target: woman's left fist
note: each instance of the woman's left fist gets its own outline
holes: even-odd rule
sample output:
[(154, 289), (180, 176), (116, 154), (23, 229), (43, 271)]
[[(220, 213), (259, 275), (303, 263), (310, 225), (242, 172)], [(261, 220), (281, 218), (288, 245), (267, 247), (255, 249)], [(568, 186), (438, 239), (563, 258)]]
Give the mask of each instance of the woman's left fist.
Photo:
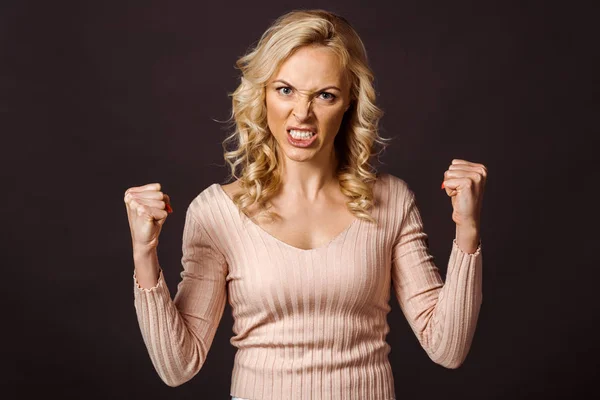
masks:
[(452, 219), (457, 225), (479, 227), (480, 221), (480, 215), (487, 173), (487, 168), (482, 164), (474, 163), (464, 160), (454, 159), (448, 169), (444, 174), (444, 179), (442, 185), (446, 192), (451, 198), (453, 208)]

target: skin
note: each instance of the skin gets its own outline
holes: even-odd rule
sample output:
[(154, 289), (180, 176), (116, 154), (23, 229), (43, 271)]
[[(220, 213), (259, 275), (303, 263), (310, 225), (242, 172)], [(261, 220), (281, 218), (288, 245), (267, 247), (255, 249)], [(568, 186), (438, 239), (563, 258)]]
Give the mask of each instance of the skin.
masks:
[[(298, 199), (303, 202), (315, 202), (319, 197), (319, 192), (325, 188), (337, 188), (338, 184), (334, 175), (336, 160), (333, 145), (344, 115), (350, 104), (350, 84), (345, 71), (339, 64), (338, 56), (330, 50), (322, 46), (302, 47), (286, 60), (266, 84), (267, 123), (282, 152), (283, 176), (282, 195)], [(315, 142), (308, 148), (298, 148), (288, 143), (286, 126), (315, 127), (318, 134)]]
[[(264, 222), (259, 225), (276, 238), (297, 248), (310, 249), (318, 247), (331, 240), (345, 229), (356, 219), (346, 206), (347, 198), (342, 194), (334, 172), (337, 162), (334, 150), (334, 141), (350, 103), (350, 83), (346, 70), (341, 66), (337, 54), (322, 46), (308, 46), (299, 49), (289, 57), (266, 83), (265, 94), (268, 127), (279, 145), (281, 157), (279, 161), (283, 165), (282, 184), (279, 191), (270, 201), (274, 211), (281, 215), (281, 220)], [(291, 126), (316, 128), (317, 137), (309, 148), (298, 148), (288, 143), (286, 127)], [(237, 182), (222, 186), (231, 198), (239, 188)]]
[(453, 209), (452, 218), (456, 225), (456, 236), (457, 244), (462, 251), (468, 254), (473, 254), (476, 250), (480, 241), (480, 228), (481, 212), (484, 190), (488, 172), (486, 166), (482, 164), (460, 159), (453, 159), (448, 169), (444, 174), (443, 187), (447, 194), (451, 199)]

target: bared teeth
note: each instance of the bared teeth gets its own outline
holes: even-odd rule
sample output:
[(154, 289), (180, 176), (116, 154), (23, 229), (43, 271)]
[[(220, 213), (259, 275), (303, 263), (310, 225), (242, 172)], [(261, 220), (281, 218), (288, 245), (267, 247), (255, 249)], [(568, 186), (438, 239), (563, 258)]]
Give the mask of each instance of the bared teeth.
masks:
[(290, 131), (289, 130), (290, 134), (294, 139), (302, 140), (303, 139), (308, 139), (314, 136), (314, 132), (307, 131), (291, 130)]

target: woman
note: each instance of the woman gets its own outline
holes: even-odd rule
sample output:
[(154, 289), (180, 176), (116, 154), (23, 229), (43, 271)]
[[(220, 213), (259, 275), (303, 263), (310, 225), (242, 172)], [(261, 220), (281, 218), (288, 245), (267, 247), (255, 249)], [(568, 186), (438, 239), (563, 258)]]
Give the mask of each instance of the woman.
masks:
[(432, 259), (414, 194), (405, 181), (390, 174), (374, 174), (369, 162), (375, 144), (387, 144), (376, 132), (381, 112), (376, 106), (372, 75), (361, 40), (345, 19), (323, 10), (294, 11), (275, 20), (254, 49), (236, 63), (242, 72), (241, 83), (232, 96), (235, 131), (226, 141), (235, 143), (235, 149), (224, 153), (236, 181), (226, 185), (213, 184), (201, 192), (188, 206), (183, 235), (182, 280), (172, 301), (156, 256), (158, 236), (170, 210), (170, 200), (157, 183), (127, 189), (125, 199), (133, 241), (135, 306), (142, 335), (155, 369), (167, 386), (181, 385), (197, 374), (204, 364), (228, 299), (234, 316), (232, 344), (237, 347), (230, 393), (234, 398), (251, 400), (313, 398), (395, 399), (393, 379), (388, 357), (390, 349), (384, 338), (390, 330), (386, 320), (391, 284), (403, 312), (420, 343), (432, 361), (450, 369), (462, 365), (472, 342), (481, 303), (482, 258), (478, 224), (487, 169), (483, 165), (455, 159), (444, 174), (443, 186), (453, 205), (452, 218), (457, 227), (444, 284)]

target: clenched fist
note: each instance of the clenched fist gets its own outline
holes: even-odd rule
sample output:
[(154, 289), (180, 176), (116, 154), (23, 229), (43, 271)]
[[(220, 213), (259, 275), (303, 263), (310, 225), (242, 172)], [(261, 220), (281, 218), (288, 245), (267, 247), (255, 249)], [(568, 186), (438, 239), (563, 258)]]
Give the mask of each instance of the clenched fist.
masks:
[(452, 218), (456, 225), (474, 227), (479, 229), (483, 196), (488, 173), (487, 168), (483, 164), (471, 162), (460, 159), (454, 159), (448, 169), (444, 174), (444, 180), (442, 184), (442, 189), (445, 189), (448, 196), (450, 196), (453, 208)]
[(160, 183), (153, 183), (137, 187), (132, 187), (126, 190), (124, 198), (131, 232), (133, 248), (143, 250), (157, 248), (159, 235), (168, 214), (172, 212), (169, 196), (160, 191), (161, 187)]

